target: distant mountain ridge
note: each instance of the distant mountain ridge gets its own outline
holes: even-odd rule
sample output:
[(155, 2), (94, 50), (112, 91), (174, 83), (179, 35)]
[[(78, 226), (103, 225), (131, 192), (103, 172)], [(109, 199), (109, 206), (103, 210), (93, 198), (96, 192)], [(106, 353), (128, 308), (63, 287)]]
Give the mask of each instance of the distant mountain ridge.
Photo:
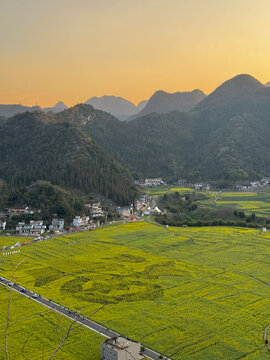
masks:
[(133, 119), (137, 117), (143, 116), (152, 113), (157, 113), (162, 114), (167, 113), (171, 111), (178, 111), (187, 112), (207, 96), (200, 90), (197, 89), (190, 92), (182, 92), (170, 93), (160, 90), (154, 93), (151, 97), (148, 102), (143, 109), (132, 117)]
[(57, 113), (65, 110), (68, 109), (68, 106), (66, 105), (61, 101), (59, 101), (55, 106), (51, 107), (43, 108), (43, 111), (47, 113)]
[(215, 181), (222, 182), (241, 181), (247, 179), (253, 179), (270, 175), (270, 159), (268, 155), (270, 151), (270, 90), (250, 75), (242, 74), (225, 82), (188, 112), (182, 112), (176, 111), (163, 114), (151, 113), (124, 123), (104, 112), (98, 112), (93, 108), (82, 104), (58, 114), (57, 116), (77, 124), (107, 152), (113, 155), (116, 160), (129, 169), (137, 177), (163, 177), (169, 181), (175, 181), (180, 178), (185, 178), (191, 181)]
[(38, 106), (29, 107), (21, 105), (22, 104), (0, 104), (0, 116), (3, 117), (8, 118), (13, 116), (19, 113), (22, 113), (27, 111), (31, 112), (39, 110), (41, 110), (42, 109)]
[[(98, 97), (93, 97), (86, 101), (85, 104), (92, 105), (95, 109), (105, 111), (112, 114), (113, 115), (117, 118), (122, 121), (127, 119), (131, 116), (138, 112), (139, 110), (133, 103), (121, 97), (112, 96), (104, 95), (106, 96)], [(141, 103), (138, 105), (142, 106)]]
[(60, 101), (56, 105), (52, 107), (48, 107), (43, 109), (39, 106), (34, 106), (30, 107), (19, 104), (0, 104), (0, 117), (9, 118), (21, 113), (27, 112), (32, 112), (42, 110), (47, 113), (49, 113), (47, 112), (56, 113), (64, 110), (68, 108), (64, 103)]
[[(241, 74), (225, 82), (189, 110), (185, 112), (177, 110), (164, 113), (153, 112), (137, 117), (131, 121), (122, 122), (109, 113), (99, 110), (88, 104), (80, 104), (51, 116), (41, 113), (42, 122), (54, 123), (62, 129), (70, 126), (77, 138), (78, 133), (85, 135), (92, 145), (96, 144), (123, 166), (122, 171), (128, 176), (123, 168), (128, 168), (136, 178), (151, 177), (162, 177), (169, 181), (177, 181), (180, 177), (193, 181), (213, 181), (230, 184), (235, 181), (251, 180), (270, 175), (270, 89), (248, 74)], [(16, 117), (8, 121), (0, 121), (0, 130), (8, 126), (8, 131), (3, 135), (10, 136), (9, 145), (0, 150), (2, 154), (8, 153), (4, 168), (0, 168), (1, 173), (11, 176), (15, 172), (19, 178), (27, 179), (29, 170), (37, 168), (39, 163), (32, 163), (29, 169), (19, 167), (30, 157), (40, 150), (40, 141), (36, 144), (32, 138), (38, 137), (39, 132), (33, 132), (28, 129), (28, 122), (21, 124), (20, 131), (14, 133), (12, 125)], [(74, 143), (68, 139), (73, 135), (72, 131), (65, 138), (61, 134), (62, 130), (57, 133), (58, 141), (54, 139), (55, 143), (46, 144), (45, 139), (50, 139), (50, 132), (43, 138), (45, 155), (46, 146), (54, 151), (51, 156), (57, 158), (59, 150), (60, 156), (65, 158), (63, 151), (68, 153), (70, 146), (77, 150), (76, 156), (79, 164), (84, 157), (86, 147), (79, 141)], [(32, 144), (30, 148), (13, 148), (19, 138), (27, 130), (30, 136), (18, 142), (22, 144)], [(8, 160), (16, 158), (17, 154), (26, 156), (15, 164), (10, 173)], [(89, 179), (88, 173), (79, 169), (79, 182)], [(124, 183), (121, 177), (115, 180), (115, 184), (122, 181), (121, 186), (125, 194)], [(61, 177), (61, 172), (54, 171), (53, 175)], [(47, 178), (43, 179), (54, 183), (55, 179)], [(75, 182), (75, 174), (72, 170), (71, 177)], [(45, 135), (45, 129), (41, 127), (41, 135)], [(62, 161), (53, 166), (62, 167)], [(164, 97), (164, 92), (157, 92), (159, 96)], [(95, 180), (99, 173), (95, 167)], [(51, 172), (47, 168), (44, 176)], [(110, 172), (113, 167), (108, 165)], [(26, 118), (20, 115), (21, 120)], [(111, 178), (108, 174), (105, 179)]]

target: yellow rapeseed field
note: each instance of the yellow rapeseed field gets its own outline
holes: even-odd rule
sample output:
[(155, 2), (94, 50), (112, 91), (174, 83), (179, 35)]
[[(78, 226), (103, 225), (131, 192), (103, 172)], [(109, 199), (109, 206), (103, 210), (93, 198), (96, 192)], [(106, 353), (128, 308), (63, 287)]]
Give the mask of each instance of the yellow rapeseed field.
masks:
[[(41, 294), (75, 310), (80, 309), (86, 317), (102, 304), (103, 309), (94, 315), (93, 319), (125, 335), (133, 338), (177, 360), (216, 359), (267, 359), (269, 355), (263, 343), (263, 330), (270, 322), (270, 233), (252, 229), (223, 227), (183, 228), (169, 228), (142, 222), (117, 225), (97, 230), (53, 239), (22, 248), (20, 254), (7, 258), (1, 257), (1, 274), (6, 277), (10, 277), (14, 265), (24, 257), (25, 262), (16, 272), (16, 281)], [(24, 337), (23, 325), (19, 333)], [(77, 359), (84, 359), (83, 355), (77, 355)]]

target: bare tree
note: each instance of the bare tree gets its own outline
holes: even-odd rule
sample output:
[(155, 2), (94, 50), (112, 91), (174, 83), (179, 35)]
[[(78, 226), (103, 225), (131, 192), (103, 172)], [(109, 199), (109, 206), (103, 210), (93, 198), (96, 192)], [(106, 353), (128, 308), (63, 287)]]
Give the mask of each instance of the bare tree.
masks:
[(10, 325), (10, 310), (12, 294), (14, 282), (15, 272), (16, 274), (17, 269), (25, 260), (26, 259), (22, 259), (19, 263), (16, 264), (13, 270), (11, 281), (11, 287), (10, 287), (8, 303), (6, 320), (5, 337), (5, 349), (6, 359), (9, 360), (8, 345), (8, 332)]
[(77, 319), (77, 315), (74, 320), (69, 327), (66, 332), (66, 333), (62, 339), (57, 347), (52, 354), (48, 359), (48, 360), (52, 359), (59, 350), (63, 345), (67, 338), (68, 338), (71, 331), (76, 323)]

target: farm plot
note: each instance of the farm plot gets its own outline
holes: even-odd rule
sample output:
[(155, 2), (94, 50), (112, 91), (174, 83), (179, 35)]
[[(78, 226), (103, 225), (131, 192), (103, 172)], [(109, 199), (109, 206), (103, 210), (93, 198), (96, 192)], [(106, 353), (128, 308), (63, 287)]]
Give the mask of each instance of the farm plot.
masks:
[(166, 193), (174, 192), (178, 192), (182, 194), (195, 191), (193, 190), (195, 189), (180, 187), (161, 186), (157, 186), (159, 187), (154, 187), (144, 188), (144, 192), (154, 196), (160, 196), (165, 194)]
[(13, 246), (18, 242), (22, 243), (27, 242), (32, 240), (34, 239), (30, 237), (26, 237), (10, 236), (2, 236), (1, 234), (0, 239), (0, 249), (3, 249), (4, 246), (9, 247), (9, 246)]
[[(60, 343), (71, 323), (72, 322), (60, 315), (55, 313), (33, 301), (13, 291), (11, 299), (10, 314), (10, 323), (8, 331), (8, 352), (10, 360), (31, 359), (31, 360), (48, 359)], [(101, 336), (82, 327), (74, 326), (67, 340), (56, 354), (54, 359), (63, 360), (72, 360), (83, 359), (100, 360), (100, 344), (105, 339)], [(9, 290), (1, 285), (0, 290), (0, 359), (5, 359), (6, 357), (4, 350), (5, 345), (5, 334), (7, 322), (6, 318)]]
[(219, 193), (217, 196), (217, 205), (223, 205), (232, 206), (244, 211), (251, 213), (253, 212), (259, 215), (266, 216), (270, 216), (270, 193)]
[(177, 360), (216, 359), (267, 359), (269, 355), (263, 344), (263, 330), (270, 322), (270, 246), (270, 237), (268, 233), (260, 234), (258, 230), (222, 227), (200, 228), (170, 228), (144, 223), (128, 223), (105, 228), (95, 231), (52, 239), (42, 243), (37, 243), (23, 249), (16, 257), (2, 258), (0, 274), (6, 277), (11, 276), (13, 265), (22, 258), (26, 259), (16, 274), (16, 281), (41, 294), (75, 310), (80, 310), (87, 316), (103, 304), (103, 309), (94, 315), (93, 319)]

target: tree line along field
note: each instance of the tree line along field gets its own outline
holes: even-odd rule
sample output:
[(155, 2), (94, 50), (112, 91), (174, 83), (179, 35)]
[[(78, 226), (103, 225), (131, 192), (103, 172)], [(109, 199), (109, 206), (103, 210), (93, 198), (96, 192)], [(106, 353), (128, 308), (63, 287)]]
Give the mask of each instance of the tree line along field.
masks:
[[(0, 276), (11, 277), (13, 266), (21, 260), (26, 259), (16, 272), (15, 281), (44, 296), (75, 310), (80, 310), (87, 317), (103, 304), (105, 306), (91, 318), (108, 327), (134, 339), (176, 360), (217, 359), (267, 359), (269, 355), (263, 341), (263, 330), (270, 322), (270, 233), (260, 233), (259, 230), (228, 227), (180, 228), (166, 228), (148, 223), (139, 222), (116, 225), (94, 231), (56, 238), (21, 248), (21, 253), (8, 257), (1, 256)], [(19, 313), (23, 311), (21, 305), (14, 304)], [(6, 305), (1, 301), (1, 314)], [(72, 350), (79, 346), (75, 342)], [(75, 359), (86, 359), (80, 355)]]
[[(33, 360), (48, 359), (59, 345), (61, 340), (65, 335), (72, 322), (68, 319), (29, 299), (20, 294), (13, 292), (11, 297), (10, 314), (10, 324), (8, 332), (8, 351), (10, 360), (29, 359)], [(81, 326), (74, 326), (70, 333), (70, 335), (56, 354), (53, 359), (68, 360), (87, 359), (100, 360), (100, 344), (104, 341), (103, 337)], [(7, 312), (9, 294), (9, 290), (1, 285), (0, 290), (0, 359), (7, 359), (4, 350), (6, 326), (7, 322), (6, 318)]]

